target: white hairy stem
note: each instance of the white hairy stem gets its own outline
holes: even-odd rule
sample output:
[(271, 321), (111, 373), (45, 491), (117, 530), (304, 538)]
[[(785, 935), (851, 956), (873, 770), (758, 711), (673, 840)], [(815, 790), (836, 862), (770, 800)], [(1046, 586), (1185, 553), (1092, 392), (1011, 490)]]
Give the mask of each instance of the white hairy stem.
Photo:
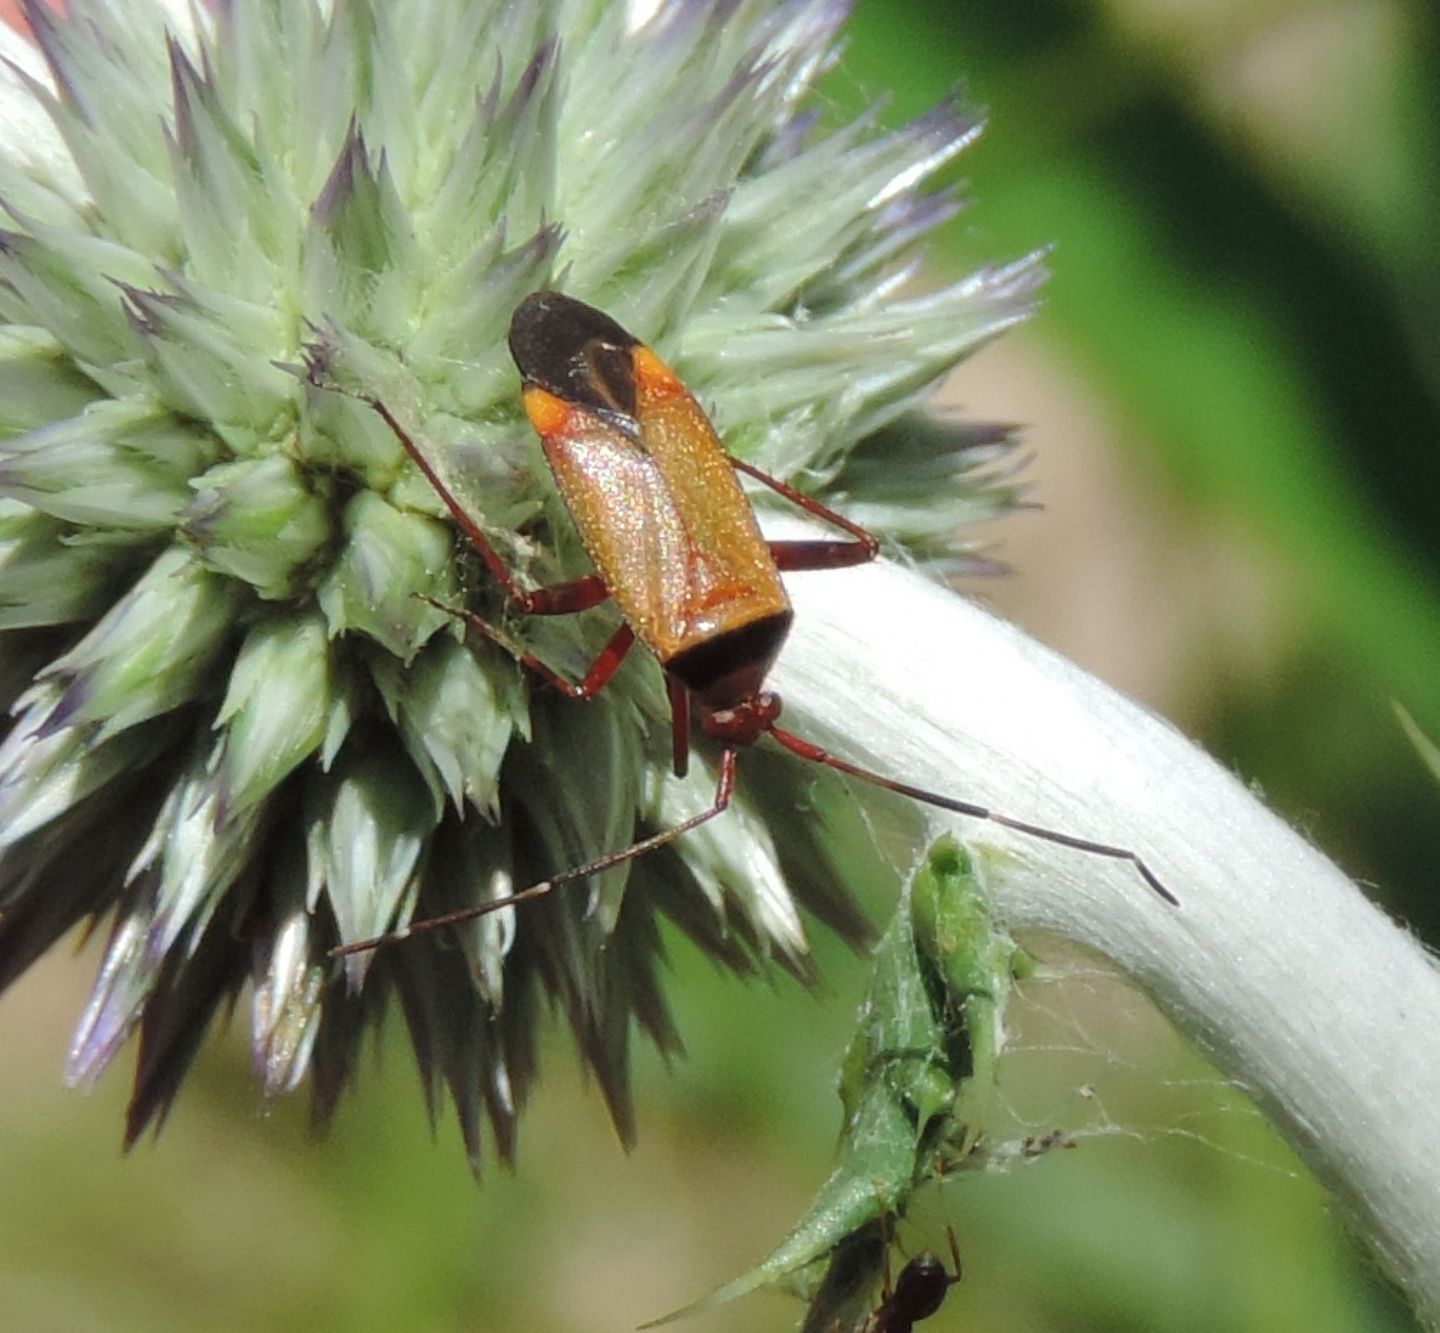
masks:
[(790, 708), (845, 742), (844, 754), (913, 784), (978, 802), (1004, 814), (1137, 851), (1181, 901), (1172, 908), (1146, 887), (1133, 867), (1061, 848), (975, 819), (952, 820), (972, 847), (1004, 851), (991, 878), (1000, 911), (1011, 926), (1056, 931), (1108, 956), (1257, 1103), (1323, 1182), (1427, 1320), (1440, 1316), (1440, 983), (1440, 974), (1416, 941), (1368, 901), (1333, 864), (1263, 806), (1240, 781), (1164, 722), (985, 611), (900, 567), (881, 565), (840, 573), (789, 578), (797, 625), (772, 679)]

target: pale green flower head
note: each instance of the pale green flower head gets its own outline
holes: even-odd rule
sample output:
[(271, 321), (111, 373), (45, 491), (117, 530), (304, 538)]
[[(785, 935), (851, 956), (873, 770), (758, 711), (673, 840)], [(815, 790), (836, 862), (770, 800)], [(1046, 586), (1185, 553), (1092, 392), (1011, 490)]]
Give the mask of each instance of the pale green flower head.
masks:
[[(957, 102), (890, 134), (870, 119), (822, 130), (814, 87), (833, 60), (847, 5), (830, 0), (665, 0), (650, 11), (590, 0), (515, 5), (496, 0), (229, 0), (210, 9), (169, 0), (72, 0), (67, 18), (27, 5), (34, 42), (5, 31), (0, 89), (0, 681), (12, 720), (0, 750), (0, 985), (79, 923), (102, 923), (111, 941), (68, 1059), (71, 1080), (90, 1082), (138, 1029), (140, 1052), (128, 1137), (166, 1112), (213, 1016), (248, 991), (255, 1065), (267, 1094), (311, 1080), (322, 1118), (347, 1082), (358, 1045), (393, 993), (405, 1012), (430, 1098), (448, 1085), (473, 1156), (487, 1115), (505, 1155), (534, 1069), (542, 999), (561, 1009), (628, 1136), (627, 1046), (634, 1023), (667, 1051), (679, 1045), (661, 989), (662, 915), (729, 968), (808, 970), (801, 904), (853, 939), (866, 930), (820, 825), (794, 814), (811, 776), (797, 760), (768, 763), (766, 803), (745, 792), (726, 816), (666, 850), (527, 907), (341, 962), (330, 948), (513, 890), (705, 808), (715, 780), (703, 746), (684, 781), (671, 777), (661, 673), (638, 652), (593, 704), (563, 700), (417, 594), (503, 619), (501, 595), (386, 424), (344, 388), (384, 399), (528, 587), (587, 572), (521, 406), (504, 334), (514, 307), (535, 289), (556, 286), (608, 311), (663, 354), (712, 413), (729, 449), (840, 507), (916, 558), (954, 565), (958, 526), (1009, 506), (1006, 432), (926, 415), (925, 395), (961, 356), (1027, 312), (1040, 272), (1031, 259), (925, 293), (914, 287), (918, 241), (959, 207), (926, 183), (978, 133), (979, 119)], [(556, 666), (576, 672), (615, 626), (612, 611), (509, 629)], [(295, 367), (320, 358), (334, 384), (309, 385)]]

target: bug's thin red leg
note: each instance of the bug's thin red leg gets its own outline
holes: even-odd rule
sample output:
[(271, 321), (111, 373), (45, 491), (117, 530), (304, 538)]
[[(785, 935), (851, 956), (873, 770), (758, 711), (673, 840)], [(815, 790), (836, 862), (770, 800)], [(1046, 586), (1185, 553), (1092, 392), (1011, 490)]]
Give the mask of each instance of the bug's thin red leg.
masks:
[(468, 609), (453, 607), (422, 594), (416, 594), (421, 600), (455, 618), (496, 643), (525, 667), (570, 699), (585, 700), (593, 697), (608, 683), (634, 643), (635, 635), (629, 624), (621, 624), (579, 682), (572, 681), (529, 651), (517, 644), (499, 629)]
[(868, 563), (876, 557), (876, 550), (858, 542), (815, 540), (777, 540), (768, 543), (768, 548), (777, 568), (782, 572), (813, 571), (851, 567)]
[(732, 801), (736, 769), (736, 750), (728, 746), (722, 753), (719, 777), (714, 801), (709, 808), (671, 828), (541, 881), (518, 892), (477, 905), (414, 922), (402, 929), (330, 950), (330, 956), (337, 957), (366, 952), (381, 946), (402, 941), (414, 935), (464, 923), (505, 908), (546, 896), (555, 889), (600, 873), (666, 845), (724, 812)]
[(443, 481), (413, 439), (382, 400), (374, 396), (316, 380), (312, 373), (311, 382), (354, 399), (368, 406), (377, 413), (398, 439), (405, 451), (440, 497), (456, 524), (504, 590), (510, 604), (523, 614), (561, 614), (584, 609), (605, 599), (608, 592), (596, 574), (548, 589), (526, 590), (520, 586), (483, 531)]
[(866, 563), (876, 558), (879, 552), (879, 540), (865, 528), (785, 482), (734, 456), (728, 456), (732, 467), (767, 486), (805, 511), (847, 532), (855, 540), (846, 542), (806, 541), (770, 543), (771, 552), (781, 570), (828, 569)]
[(1035, 838), (1091, 854), (1130, 863), (1153, 891), (1171, 905), (1179, 906), (1178, 900), (1137, 853), (1132, 850), (1080, 837), (1004, 815), (977, 804), (944, 796), (885, 777), (850, 763), (814, 744), (778, 727), (768, 729), (776, 741), (796, 755), (821, 764), (868, 783), (906, 796), (917, 801), (963, 815), (985, 820)]
[(525, 605), (515, 608), (525, 614), (544, 616), (572, 614), (587, 610), (606, 601), (611, 594), (598, 574), (590, 574), (574, 580), (530, 590), (524, 593)]
[(666, 678), (667, 691), (671, 710), (673, 769), (675, 776), (683, 778), (688, 770), (690, 715), (689, 691), (679, 678), (667, 673)]
[[(462, 532), (506, 591), (507, 600), (522, 614), (555, 615), (578, 613), (607, 600), (609, 591), (597, 573), (540, 589), (521, 589), (478, 525), (449, 490), (415, 443), (380, 398), (339, 390), (371, 407), (385, 421), (410, 457), (442, 499)], [(634, 640), (633, 632), (622, 626), (579, 683), (572, 682), (472, 612), (449, 607), (428, 598), (422, 599), (455, 616), (504, 647), (512, 656), (570, 698), (587, 699), (598, 693), (620, 664)]]
[(371, 395), (340, 389), (344, 393), (371, 407), (381, 418), (395, 435), (408, 455), (426, 478), (445, 504), (455, 522), (482, 559), (491, 573), (504, 588), (510, 601), (519, 608), (527, 609), (525, 591), (518, 586), (510, 570), (501, 559), (482, 530), (444, 483), (423, 453), (383, 401)]

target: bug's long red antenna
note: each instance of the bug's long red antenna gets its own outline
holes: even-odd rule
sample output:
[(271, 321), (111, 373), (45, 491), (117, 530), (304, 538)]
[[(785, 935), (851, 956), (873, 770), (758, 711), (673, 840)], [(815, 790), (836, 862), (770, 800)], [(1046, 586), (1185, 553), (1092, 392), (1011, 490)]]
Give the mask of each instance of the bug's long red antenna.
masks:
[(819, 746), (779, 727), (771, 726), (768, 731), (776, 741), (796, 755), (831, 768), (875, 786), (906, 796), (919, 802), (971, 817), (988, 821), (1038, 839), (1091, 854), (1129, 862), (1153, 891), (1170, 905), (1179, 906), (1179, 901), (1136, 852), (1006, 816), (975, 803), (948, 797), (888, 778), (845, 761)]
[(398, 930), (331, 949), (330, 957), (341, 957), (365, 952), (424, 933), (474, 920), (504, 908), (544, 897), (558, 887), (600, 873), (626, 861), (634, 859), (669, 843), (724, 812), (732, 800), (736, 770), (736, 749), (727, 747), (722, 754), (715, 798), (710, 807), (673, 827), (581, 865), (568, 869), (517, 892), (474, 906), (415, 921)]

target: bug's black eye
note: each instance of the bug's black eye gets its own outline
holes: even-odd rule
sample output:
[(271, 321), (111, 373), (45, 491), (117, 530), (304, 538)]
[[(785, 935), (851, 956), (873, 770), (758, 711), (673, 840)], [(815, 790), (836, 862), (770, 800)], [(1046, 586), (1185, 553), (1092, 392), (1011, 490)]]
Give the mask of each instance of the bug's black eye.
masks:
[(566, 401), (633, 418), (637, 402), (631, 350), (640, 342), (606, 314), (573, 298), (550, 290), (533, 293), (514, 311), (509, 331), (509, 348), (523, 378)]

